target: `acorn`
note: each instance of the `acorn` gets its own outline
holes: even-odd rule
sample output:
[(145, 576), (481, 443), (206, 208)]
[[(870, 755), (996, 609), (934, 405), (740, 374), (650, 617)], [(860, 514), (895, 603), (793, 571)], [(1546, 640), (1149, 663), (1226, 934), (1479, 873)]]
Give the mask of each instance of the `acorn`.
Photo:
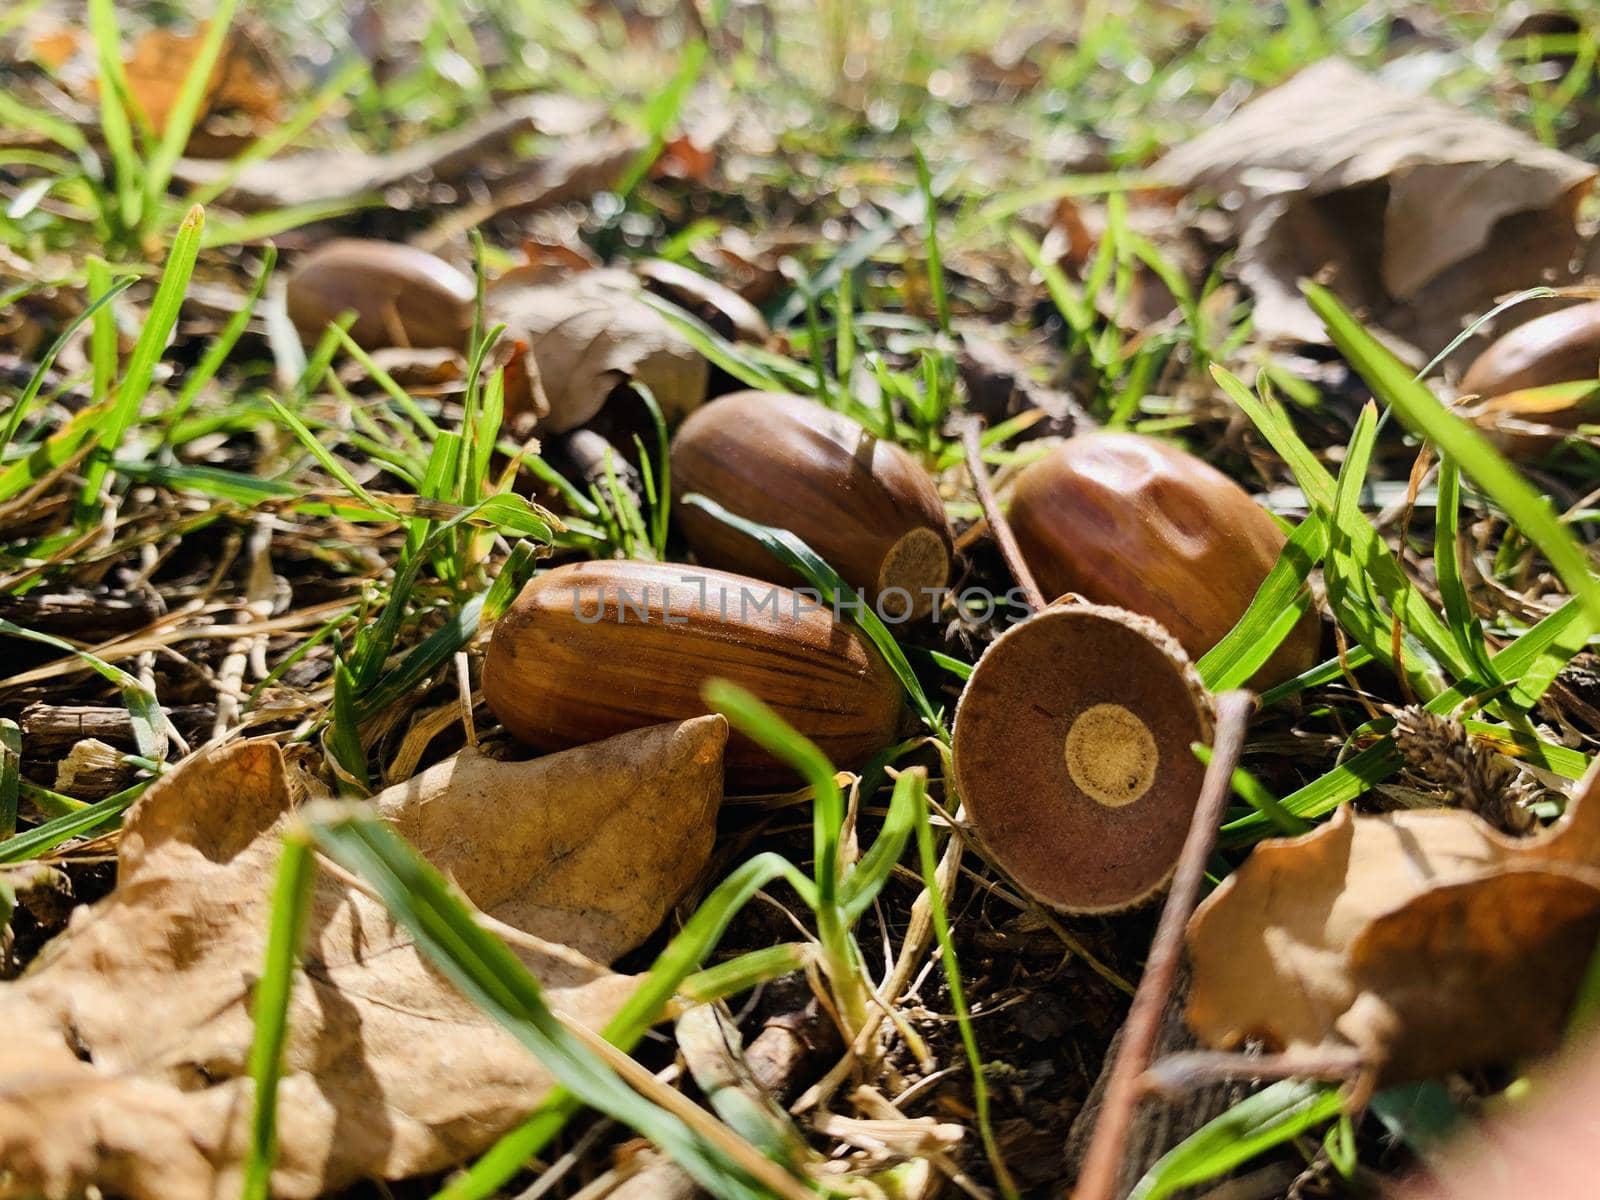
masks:
[[(754, 579), (683, 564), (628, 561), (592, 561), (558, 567), (533, 579), (494, 628), (481, 683), (488, 706), (515, 737), (543, 752), (597, 741), (623, 731), (704, 714), (701, 685), (712, 677), (726, 678), (755, 694), (842, 767), (857, 766), (897, 738), (903, 713), (903, 692), (888, 665), (856, 630), (807, 596)], [(792, 770), (737, 734), (729, 742), (724, 762), (730, 786), (784, 785), (796, 781)]]
[[(1167, 443), (1132, 433), (1097, 432), (1075, 436), (1020, 472), (1008, 514), (1020, 551), (1048, 599), (1075, 592), (1093, 603), (1119, 606), (1153, 619), (1170, 632), (1190, 656), (1198, 659), (1226, 635), (1244, 613), (1285, 545), (1286, 537), (1274, 520), (1238, 485), (1205, 462)], [(1291, 677), (1314, 665), (1321, 631), (1315, 612), (1308, 613), (1250, 683), (1259, 688)]]
[(1191, 746), (1211, 740), (1210, 700), (1181, 646), (1151, 619), (1117, 608), (1063, 601), (1010, 628), (993, 642), (975, 668), (958, 703), (952, 737), (953, 773), (965, 814), (991, 860), (1040, 903), (1066, 913), (1108, 913), (1135, 906), (1160, 892), (1176, 867), (1205, 773)]
[(1460, 392), (1486, 398), (1564, 382), (1600, 379), (1600, 300), (1568, 307), (1524, 323), (1497, 339), (1475, 359), (1461, 380)]
[(1493, 435), (1502, 449), (1513, 454), (1537, 452), (1551, 437), (1559, 437), (1582, 424), (1600, 420), (1600, 300), (1572, 306), (1535, 319), (1513, 329), (1491, 344), (1472, 364), (1461, 381), (1459, 392), (1479, 398), (1468, 412), (1475, 423)]
[(339, 239), (319, 246), (301, 259), (285, 286), (288, 316), (307, 345), (317, 341), (332, 321), (348, 310), (358, 314), (348, 333), (357, 344), (368, 350), (394, 347), (464, 349), (471, 328), (477, 289), (472, 279), (435, 255), (403, 243), (358, 239)]
[(901, 619), (925, 615), (950, 577), (952, 543), (943, 504), (926, 469), (898, 444), (878, 438), (849, 417), (800, 396), (744, 390), (702, 405), (685, 420), (672, 445), (671, 467), (678, 520), (697, 558), (708, 565), (790, 584), (801, 582), (761, 545), (681, 498), (698, 492), (741, 517), (794, 532), (884, 615)]

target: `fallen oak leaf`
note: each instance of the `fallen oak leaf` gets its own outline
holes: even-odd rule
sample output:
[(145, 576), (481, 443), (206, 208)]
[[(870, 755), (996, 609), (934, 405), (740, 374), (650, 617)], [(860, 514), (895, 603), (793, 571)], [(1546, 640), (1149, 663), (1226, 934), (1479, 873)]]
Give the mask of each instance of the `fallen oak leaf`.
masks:
[(1560, 865), (1528, 866), (1517, 864), (1494, 873), (1431, 888), (1368, 924), (1349, 947), (1348, 960), (1358, 999), (1336, 1024), (1340, 1034), (1384, 1065), (1385, 1078), (1399, 1080), (1431, 1079), (1464, 1065), (1516, 1062), (1555, 1051), (1564, 1039), (1573, 1002), (1600, 935), (1600, 871)]
[(523, 133), (537, 132), (558, 138), (586, 132), (603, 117), (600, 106), (561, 95), (536, 94), (520, 97), (463, 126), (383, 155), (353, 150), (312, 151), (250, 163), (238, 172), (231, 163), (182, 158), (175, 168), (175, 179), (196, 188), (229, 181), (218, 200), (240, 210), (276, 209), (354, 201), (425, 176), (435, 182), (448, 183), (479, 167), (486, 158)]
[[(476, 905), (505, 923), (567, 946), (597, 961), (613, 961), (645, 940), (699, 876), (711, 852), (720, 801), (724, 726), (701, 718), (676, 726), (655, 726), (655, 737), (642, 741), (612, 738), (567, 752), (553, 768), (551, 756), (510, 764), (468, 749), (375, 797), (376, 808), (401, 834), (465, 889)], [(520, 821), (508, 821), (507, 798), (547, 794), (554, 784), (574, 794), (558, 803), (533, 803)]]
[[(274, 743), (256, 739), (204, 751), (159, 782), (131, 809), (119, 853), (119, 885), (107, 899), (79, 913), (24, 980), (0, 988), (0, 1018), (8, 1032), (0, 1064), (0, 1197), (66, 1197), (94, 1187), (137, 1200), (196, 1200), (235, 1192), (253, 1101), (246, 1064), (254, 1032), (249, 1004), (263, 958), (275, 871), (292, 803), (282, 758)], [(705, 863), (720, 791), (725, 722), (711, 717), (651, 728), (523, 764), (459, 757), (378, 796), (375, 804), (493, 920), (509, 924), (512, 949), (541, 981), (551, 1007), (590, 1028), (602, 1025), (627, 997), (634, 983), (546, 936), (554, 930), (611, 957), (629, 949), (661, 919), (679, 891)], [(393, 1178), (447, 1167), (480, 1150), (526, 1115), (552, 1083), (542, 1064), (449, 984), (376, 900), (341, 876), (324, 872), (317, 881), (291, 1003), (279, 1105), (280, 1156), (272, 1194), (308, 1198), (368, 1177)]]
[(585, 424), (598, 413), (613, 390), (630, 378), (649, 386), (669, 424), (681, 418), (705, 400), (709, 376), (708, 363), (667, 319), (640, 299), (640, 281), (626, 272), (602, 269), (579, 272), (557, 282), (528, 285), (514, 283), (490, 291), (486, 304), (489, 321), (507, 325), (508, 337), (525, 347), (507, 373), (507, 409), (533, 412), (545, 432), (561, 433)]
[[(1194, 981), (1186, 1015), (1190, 1027), (1210, 1046), (1229, 1049), (1253, 1038), (1290, 1053), (1356, 1047), (1386, 1081), (1426, 1077), (1450, 1068), (1520, 1058), (1554, 1048), (1600, 925), (1600, 777), (1598, 766), (1579, 785), (1562, 822), (1542, 836), (1513, 840), (1460, 809), (1358, 816), (1342, 808), (1329, 823), (1299, 838), (1266, 840), (1197, 910), (1187, 932)], [(1530, 927), (1503, 907), (1509, 902), (1544, 918)], [(1513, 1011), (1521, 1027), (1513, 1033), (1502, 1028)], [(1446, 978), (1461, 985), (1446, 994)]]
[(1298, 280), (1331, 271), (1330, 284), (1349, 305), (1370, 311), (1373, 323), (1411, 346), (1420, 364), (1460, 332), (1462, 321), (1492, 307), (1498, 296), (1536, 283), (1572, 277), (1571, 261), (1582, 249), (1576, 211), (1597, 177), (1594, 167), (1490, 120), (1387, 84), (1336, 58), (1309, 66), (1201, 136), (1172, 151), (1152, 169), (1157, 178), (1191, 190), (1238, 197), (1239, 277), (1255, 294), (1254, 327), (1269, 338), (1322, 344), (1327, 334), (1299, 293)]

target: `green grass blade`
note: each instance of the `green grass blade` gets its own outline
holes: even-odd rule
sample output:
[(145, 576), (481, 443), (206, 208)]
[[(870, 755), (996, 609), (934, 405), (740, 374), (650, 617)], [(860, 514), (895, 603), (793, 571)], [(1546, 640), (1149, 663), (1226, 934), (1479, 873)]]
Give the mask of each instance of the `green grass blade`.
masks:
[(369, 208), (381, 207), (385, 201), (378, 194), (326, 201), (319, 201), (267, 210), (234, 220), (220, 220), (208, 229), (202, 241), (203, 248), (210, 249), (237, 245), (264, 240), (313, 223), (330, 220)]
[(1308, 283), (1303, 287), (1309, 303), (1323, 321), (1337, 346), (1379, 398), (1390, 404), (1413, 431), (1432, 440), (1442, 453), (1449, 456), (1544, 554), (1572, 594), (1583, 601), (1593, 626), (1600, 629), (1600, 581), (1590, 557), (1569, 528), (1561, 522), (1546, 498), (1536, 491), (1484, 436), (1469, 423), (1449, 411), (1323, 287)]
[(702, 321), (667, 301), (647, 292), (639, 297), (674, 325), (695, 350), (712, 364), (747, 386), (758, 390), (778, 392), (807, 390), (804, 383), (797, 387), (777, 374), (746, 347), (739, 346), (723, 338)]
[(1160, 1158), (1136, 1184), (1127, 1200), (1164, 1200), (1190, 1187), (1214, 1179), (1257, 1156), (1338, 1115), (1342, 1104), (1338, 1090), (1328, 1084), (1304, 1081), (1280, 1081), (1249, 1097), (1208, 1123)]
[[(652, 548), (658, 561), (665, 561), (670, 520), (671, 498), (670, 439), (665, 419), (659, 404), (648, 386), (636, 380), (632, 386), (649, 413), (656, 438), (656, 456), (654, 465), (650, 472), (652, 511)], [(641, 450), (641, 462), (648, 466), (648, 460)]]
[[(1401, 618), (1404, 629), (1458, 680), (1473, 677), (1472, 664), (1461, 655), (1447, 626), (1405, 575), (1401, 564), (1370, 522), (1362, 518), (1349, 531), (1351, 538), (1350, 552), (1377, 586), (1379, 592)], [(1224, 391), (1254, 423), (1261, 434), (1289, 466), (1309, 503), (1326, 515), (1332, 512), (1336, 482), (1293, 430), (1292, 424), (1279, 406), (1256, 396), (1228, 371), (1214, 364), (1210, 372)], [(1439, 688), (1429, 685), (1426, 693), (1433, 694)]]
[(121, 36), (117, 24), (114, 0), (88, 0), (90, 32), (96, 48), (101, 133), (113, 163), (117, 201), (117, 218), (124, 233), (132, 233), (138, 228), (141, 216), (142, 193), (139, 184), (141, 166), (125, 101), (128, 91), (122, 59)]
[(71, 839), (96, 832), (117, 819), (143, 794), (152, 781), (144, 780), (76, 812), (65, 814), (0, 842), (0, 864), (11, 864), (35, 859)]
[(841, 887), (840, 899), (847, 918), (852, 924), (867, 910), (890, 878), (915, 830), (917, 806), (926, 803), (922, 792), (923, 782), (916, 772), (904, 771), (896, 781), (886, 818), (872, 844), (855, 865)]
[(333, 699), (325, 741), (328, 750), (349, 778), (342, 790), (349, 790), (348, 785), (351, 781), (364, 792), (370, 792), (371, 788), (366, 747), (361, 740), (356, 695), (358, 689), (355, 677), (348, 663), (341, 660), (334, 663)]
[(88, 524), (99, 511), (99, 496), (113, 457), (138, 417), (140, 408), (150, 389), (154, 371), (175, 326), (195, 266), (204, 225), (204, 211), (197, 206), (190, 209), (174, 239), (155, 296), (118, 388), (98, 445), (85, 469), (78, 514), (80, 522)]
[(86, 273), (89, 297), (94, 307), (90, 340), (90, 355), (92, 374), (92, 400), (101, 405), (108, 399), (119, 364), (118, 336), (114, 311), (110, 302), (113, 287), (108, 265), (97, 256), (91, 256), (87, 262)]
[(832, 906), (836, 901), (839, 876), (839, 842), (844, 816), (843, 798), (832, 764), (816, 745), (790, 726), (769, 707), (745, 689), (720, 679), (711, 679), (701, 690), (710, 708), (725, 715), (732, 726), (775, 756), (791, 764), (812, 789), (814, 848), (819, 905)]
[(672, 130), (676, 126), (684, 103), (701, 74), (707, 55), (707, 45), (703, 40), (695, 39), (682, 48), (678, 69), (666, 85), (652, 97), (643, 114), (643, 122), (647, 143), (631, 161), (613, 190), (625, 200), (645, 176), (662, 151)]
[(951, 327), (951, 318), (947, 287), (937, 233), (938, 208), (928, 164), (921, 150), (917, 148), (914, 152), (918, 186), (924, 205), (926, 270), (940, 331), (948, 337)]
[(277, 1102), (288, 1030), (288, 1013), (299, 951), (311, 905), (317, 866), (305, 831), (297, 829), (285, 837), (275, 883), (264, 966), (254, 992), (252, 1011), (254, 1033), (249, 1060), (249, 1073), (254, 1085), (254, 1109), (244, 1166), (241, 1200), (269, 1200), (271, 1176), (277, 1157)]
[(20, 790), (21, 737), (20, 727), (12, 720), (0, 718), (0, 838), (8, 839), (15, 834)]
[(953, 1009), (955, 1013), (970, 1072), (977, 1123), (986, 1155), (1002, 1195), (1009, 1200), (1015, 1200), (1019, 1193), (1007, 1167), (994, 1134), (990, 1117), (990, 1097), (982, 1059), (966, 1000), (942, 889), (938, 879), (938, 861), (924, 792), (925, 774), (920, 768), (905, 773), (915, 779), (913, 795), (917, 842), (925, 892)]
[[(1499, 677), (1518, 680), (1509, 698), (1520, 705), (1524, 699), (1516, 690), (1534, 676), (1530, 689), (1540, 694), (1559, 670), (1587, 641), (1586, 611), (1577, 597), (1572, 599), (1492, 657), (1491, 664)], [(1285, 810), (1299, 817), (1321, 817), (1394, 773), (1402, 763), (1389, 738), (1382, 739), (1280, 801)], [(1225, 824), (1219, 844), (1229, 846), (1248, 844), (1271, 832), (1272, 822), (1259, 813)], [(1425, 707), (1436, 715), (1448, 715), (1474, 694), (1464, 686), (1456, 685), (1430, 700)], [(1537, 701), (1536, 694), (1527, 706)]]
[[(777, 854), (762, 853), (739, 867), (707, 896), (603, 1031), (607, 1041), (629, 1051), (661, 1017), (665, 1005), (721, 939), (728, 925), (758, 891), (779, 878), (789, 882), (809, 906), (815, 901), (813, 884), (790, 863)], [(524, 1123), (501, 1138), (477, 1163), (440, 1189), (433, 1200), (489, 1200), (556, 1136), (581, 1106), (576, 1096), (564, 1088), (557, 1088)]]
[[(1231, 787), (1236, 794), (1276, 827), (1278, 833), (1283, 836), (1297, 836), (1309, 831), (1312, 826), (1290, 811), (1258, 780), (1242, 767), (1237, 767), (1231, 777)], [(1203, 765), (1209, 767), (1212, 759), (1212, 748), (1202, 743), (1195, 743), (1190, 747)]]
[(1195, 664), (1208, 689), (1218, 692), (1241, 686), (1255, 675), (1298, 624), (1309, 605), (1309, 594), (1302, 595), (1308, 576), (1328, 551), (1327, 525), (1315, 511), (1295, 529), (1246, 611), (1233, 628)]
[[(104, 293), (92, 298), (90, 303), (74, 317), (51, 344), (37, 365), (12, 409), (0, 438), (0, 451), (9, 447), (26, 415), (40, 392), (57, 357), (82, 325), (91, 319), (98, 320), (114, 299), (135, 281), (135, 276), (127, 276), (110, 285)], [(0, 500), (8, 499), (11, 494), (0, 487)]]
[(695, 973), (684, 980), (678, 991), (680, 997), (692, 1003), (703, 1004), (727, 999), (762, 984), (803, 969), (814, 960), (814, 947), (808, 942), (793, 942), (758, 949)]
[(268, 246), (263, 254), (261, 265), (239, 309), (212, 343), (200, 361), (187, 375), (170, 414), (166, 418), (166, 437), (169, 441), (176, 426), (188, 412), (203, 389), (210, 383), (229, 356), (246, 330), (275, 267), (277, 254), (276, 247)]
[(205, 33), (182, 80), (166, 120), (159, 144), (144, 168), (144, 213), (147, 224), (160, 211), (175, 165), (187, 145), (201, 110), (211, 78), (229, 33), (237, 0), (219, 0), (205, 27)]
[(1474, 663), (1481, 678), (1492, 685), (1499, 683), (1490, 660), (1481, 625), (1474, 612), (1462, 572), (1459, 551), (1460, 481), (1455, 461), (1447, 456), (1440, 460), (1437, 482), (1436, 527), (1434, 547), (1435, 573), (1447, 623), (1464, 655)]
[(407, 652), (396, 666), (363, 691), (355, 703), (354, 713), (356, 721), (364, 721), (380, 713), (419, 686), (447, 663), (476, 637), (486, 611), (503, 611), (532, 574), (535, 563), (534, 550), (526, 543), (519, 543), (508, 557), (489, 592), (473, 598), (425, 639)]
[(164, 759), (169, 738), (173, 732), (156, 697), (134, 676), (92, 654), (58, 637), (24, 628), (4, 619), (0, 619), (0, 635), (8, 635), (59, 649), (75, 656), (103, 678), (118, 688), (132, 723), (140, 755), (155, 762)]
[(311, 453), (326, 472), (367, 507), (395, 516), (399, 515), (392, 505), (379, 500), (366, 490), (349, 471), (300, 419), (275, 397), (268, 396), (267, 401), (279, 419)]
[(0, 91), (0, 127), (36, 133), (79, 155), (88, 155), (89, 142), (75, 125), (52, 114), (29, 107), (7, 92)]

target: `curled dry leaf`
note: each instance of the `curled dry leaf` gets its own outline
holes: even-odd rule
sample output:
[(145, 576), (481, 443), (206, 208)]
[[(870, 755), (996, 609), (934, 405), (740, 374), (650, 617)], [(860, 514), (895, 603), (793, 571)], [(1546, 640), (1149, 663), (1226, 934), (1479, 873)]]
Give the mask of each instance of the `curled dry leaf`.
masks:
[[(0, 989), (0, 1164), (0, 1196), (73, 1197), (92, 1187), (134, 1200), (187, 1200), (234, 1194), (253, 1103), (247, 1069), (254, 984), (262, 968), (275, 873), (292, 801), (283, 761), (274, 743), (254, 739), (200, 753), (157, 784), (131, 809), (119, 851), (119, 887), (105, 900), (80, 912), (25, 979)], [(727, 725), (719, 716), (641, 730), (533, 762), (499, 763), (469, 750), (376, 797), (377, 808), (492, 919), (513, 929), (512, 948), (542, 982), (552, 1007), (591, 1028), (603, 1024), (627, 996), (632, 982), (555, 938), (610, 960), (645, 937), (704, 865), (712, 840)], [(552, 1083), (541, 1064), (438, 974), (378, 902), (337, 874), (319, 875), (292, 995), (279, 1112), (281, 1153), (272, 1194), (308, 1198), (367, 1177), (392, 1178), (448, 1167), (482, 1149), (528, 1112)]]
[(1512, 1061), (1554, 1049), (1560, 1043), (1574, 997), (1600, 932), (1600, 769), (1590, 771), (1562, 822), (1542, 836), (1519, 840), (1502, 835), (1476, 816), (1459, 810), (1411, 811), (1360, 817), (1343, 808), (1328, 824), (1299, 838), (1267, 841), (1199, 907), (1187, 936), (1195, 976), (1186, 1017), (1198, 1036), (1215, 1047), (1230, 1047), (1256, 1037), (1280, 1049), (1354, 1048), (1388, 1080), (1426, 1078), (1461, 1066)]
[(1262, 335), (1320, 344), (1327, 335), (1298, 292), (1299, 279), (1324, 274), (1345, 303), (1366, 310), (1385, 331), (1424, 358), (1441, 349), (1460, 331), (1464, 317), (1480, 315), (1507, 291), (1571, 278), (1571, 262), (1582, 246), (1576, 210), (1595, 180), (1595, 168), (1497, 123), (1385, 84), (1338, 59), (1310, 66), (1211, 130), (1167, 155), (1155, 168), (1160, 178), (1190, 189), (1238, 196), (1239, 275), (1255, 294), (1254, 324)]
[(705, 399), (709, 366), (668, 320), (641, 299), (639, 281), (627, 272), (591, 269), (554, 283), (527, 286), (515, 284), (493, 290), (488, 299), (489, 320), (507, 324), (509, 337), (525, 347), (520, 370), (508, 372), (508, 404), (523, 406), (536, 415), (545, 431), (559, 434), (584, 424), (597, 414), (612, 390), (626, 379), (635, 378), (649, 387), (670, 423), (685, 415)]

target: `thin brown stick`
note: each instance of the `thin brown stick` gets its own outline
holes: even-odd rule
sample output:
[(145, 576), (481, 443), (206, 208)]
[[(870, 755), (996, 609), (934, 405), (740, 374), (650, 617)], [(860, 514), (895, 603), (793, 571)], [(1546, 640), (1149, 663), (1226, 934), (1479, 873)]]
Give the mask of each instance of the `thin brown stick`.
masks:
[(963, 432), (966, 462), (986, 520), (1010, 572), (1018, 586), (1025, 594), (1031, 611), (1037, 612), (1046, 607), (1047, 601), (1022, 556), (1010, 526), (999, 506), (992, 488), (986, 467), (982, 460), (979, 428), (975, 421), (967, 424)]
[(1072, 1200), (1115, 1200), (1128, 1140), (1143, 1092), (1142, 1084), (1181, 961), (1185, 927), (1198, 899), (1205, 868), (1230, 792), (1231, 777), (1242, 750), (1245, 730), (1253, 708), (1253, 697), (1246, 691), (1231, 691), (1216, 697), (1217, 723), (1212, 757), (1142, 975), (1129, 1012), (1106, 1090), (1103, 1104)]
[(1358, 1076), (1368, 1067), (1368, 1061), (1358, 1050), (1333, 1048), (1263, 1055), (1216, 1051), (1184, 1051), (1166, 1055), (1145, 1071), (1140, 1081), (1142, 1092), (1177, 1095), (1219, 1083), (1242, 1079), (1261, 1080), (1278, 1080), (1287, 1078), (1349, 1080)]

